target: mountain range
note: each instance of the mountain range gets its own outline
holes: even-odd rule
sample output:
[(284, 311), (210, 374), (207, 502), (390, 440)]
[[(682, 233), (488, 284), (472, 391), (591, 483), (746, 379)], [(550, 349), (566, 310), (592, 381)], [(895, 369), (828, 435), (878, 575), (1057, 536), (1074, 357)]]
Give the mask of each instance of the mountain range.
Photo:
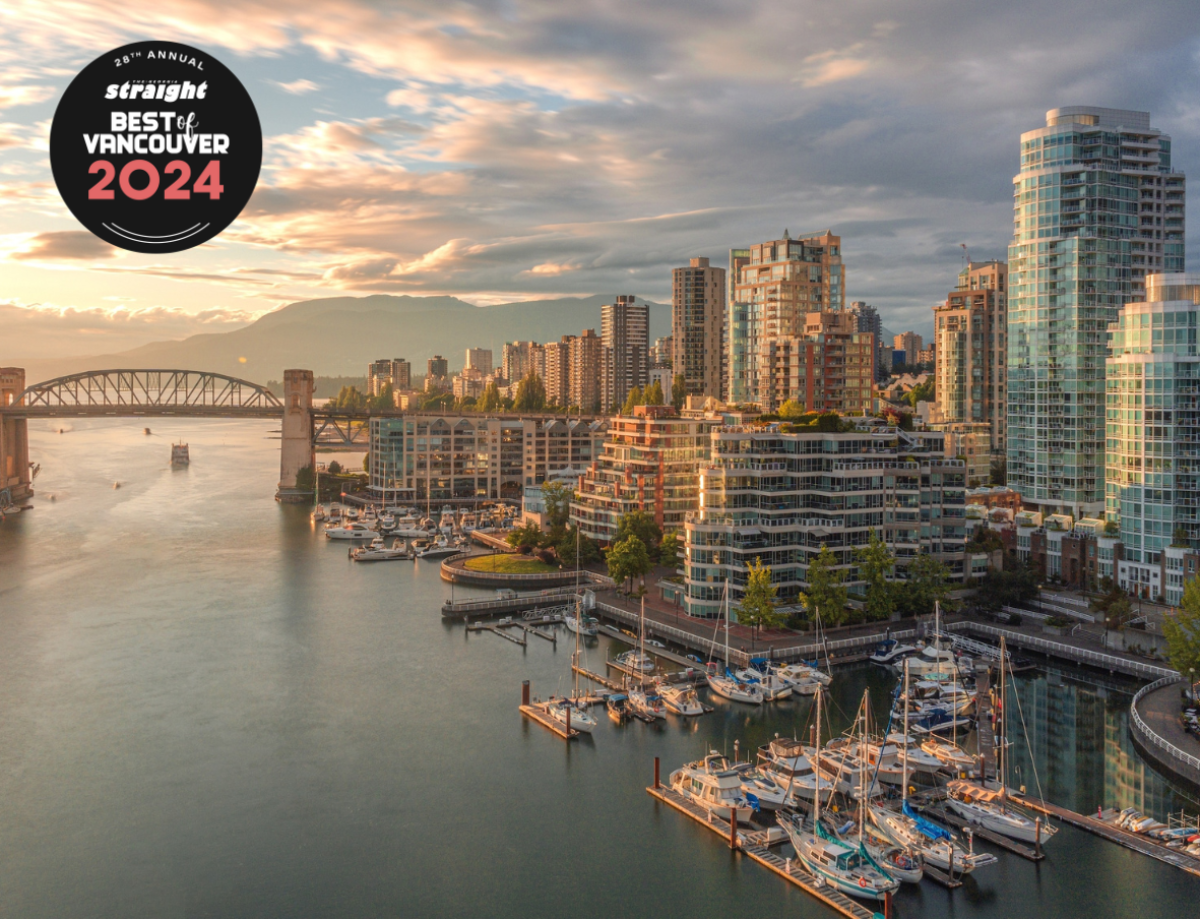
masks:
[[(601, 305), (613, 302), (614, 296), (598, 294), (586, 297), (528, 301), (481, 307), (450, 296), (421, 297), (384, 295), (329, 298), (296, 302), (268, 313), (249, 325), (230, 332), (194, 335), (181, 340), (157, 342), (115, 354), (23, 362), (29, 383), (96, 369), (186, 369), (219, 372), (263, 383), (281, 379), (284, 368), (312, 369), (317, 376), (365, 375), (367, 363), (377, 359), (403, 358), (412, 362), (414, 375), (423, 375), (427, 358), (439, 354), (446, 357), (452, 370), (463, 367), (467, 347), (491, 348), (498, 366), (504, 343), (518, 340), (549, 341), (590, 328), (600, 332)], [(636, 299), (649, 305), (651, 342), (670, 333), (671, 305)]]

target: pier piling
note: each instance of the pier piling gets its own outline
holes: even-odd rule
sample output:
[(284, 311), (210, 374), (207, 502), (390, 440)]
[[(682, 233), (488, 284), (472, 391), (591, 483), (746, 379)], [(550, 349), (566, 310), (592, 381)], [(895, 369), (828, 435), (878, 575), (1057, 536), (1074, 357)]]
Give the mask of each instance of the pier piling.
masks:
[(525, 679), (522, 683), (522, 700), (521, 702), (522, 706), (528, 706), (530, 703), (530, 681)]
[(660, 759), (657, 755), (654, 759), (654, 781), (653, 788), (657, 790), (660, 788)]

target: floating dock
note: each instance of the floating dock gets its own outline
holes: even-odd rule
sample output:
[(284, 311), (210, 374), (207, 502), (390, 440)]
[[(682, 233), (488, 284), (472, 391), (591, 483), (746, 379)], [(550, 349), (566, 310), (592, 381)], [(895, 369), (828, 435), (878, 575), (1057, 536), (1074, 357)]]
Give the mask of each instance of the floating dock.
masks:
[(939, 804), (926, 806), (921, 810), (941, 822), (960, 830), (970, 830), (976, 839), (982, 839), (998, 847), (1031, 861), (1042, 861), (1045, 857), (1044, 852), (1027, 846), (1021, 843), (977, 825), (969, 823)]
[(1087, 831), (1124, 847), (1172, 865), (1200, 878), (1200, 860), (1181, 851), (1168, 848), (1147, 837), (1127, 831), (1110, 823), (1094, 817), (1083, 815), (1049, 803), (1013, 795), (1027, 808), (1049, 816), (1053, 816), (1068, 824)]
[(840, 914), (851, 919), (875, 919), (881, 915), (826, 885), (807, 871), (799, 861), (784, 859), (768, 849), (766, 834), (761, 831), (745, 833), (736, 831), (727, 821), (711, 817), (708, 812), (691, 803), (676, 792), (661, 785), (646, 788), (651, 796), (691, 818), (728, 841), (733, 849), (739, 850), (756, 862), (792, 883)]
[(577, 739), (581, 733), (573, 728), (568, 730), (566, 726), (549, 717), (542, 709), (530, 702), (530, 681), (524, 680), (522, 684), (521, 703), (518, 708), (522, 715), (540, 724), (562, 739), (569, 740)]

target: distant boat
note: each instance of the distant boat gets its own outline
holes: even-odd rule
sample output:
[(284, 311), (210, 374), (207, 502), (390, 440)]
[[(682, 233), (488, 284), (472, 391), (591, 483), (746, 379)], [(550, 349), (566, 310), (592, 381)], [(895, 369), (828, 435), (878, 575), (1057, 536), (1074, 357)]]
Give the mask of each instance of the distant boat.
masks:
[(152, 433), (150, 428), (145, 426), (144, 431), (144, 435), (148, 436)]
[(188, 444), (181, 442), (180, 443), (172, 445), (171, 460), (172, 465), (189, 465), (190, 461)]

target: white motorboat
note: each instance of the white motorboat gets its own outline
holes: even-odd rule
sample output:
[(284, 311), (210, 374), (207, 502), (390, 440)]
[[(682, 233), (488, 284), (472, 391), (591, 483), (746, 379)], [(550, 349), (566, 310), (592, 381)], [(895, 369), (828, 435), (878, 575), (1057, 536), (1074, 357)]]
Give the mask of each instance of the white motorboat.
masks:
[(833, 788), (833, 784), (817, 774), (812, 764), (816, 749), (802, 745), (798, 740), (777, 738), (758, 749), (758, 761), (760, 769), (769, 775), (793, 797), (812, 801), (818, 793), (829, 793)]
[(915, 646), (906, 644), (889, 638), (882, 641), (869, 659), (873, 663), (883, 666), (898, 666), (905, 658), (917, 653), (919, 649)]
[(882, 868), (888, 875), (903, 883), (918, 884), (924, 878), (924, 860), (920, 853), (912, 850), (907, 850), (895, 844), (890, 840), (869, 829), (863, 833), (862, 847), (878, 867)]
[(567, 614), (564, 618), (564, 623), (568, 631), (590, 637), (598, 635), (598, 620), (592, 617), (582, 615), (578, 616)]
[(815, 694), (815, 689), (811, 688), (813, 683), (822, 686), (828, 686), (832, 680), (830, 675), (807, 663), (799, 662), (776, 667), (773, 673), (781, 679), (791, 684), (802, 694)]
[(831, 742), (825, 749), (821, 750), (817, 761), (821, 774), (831, 781), (839, 792), (848, 797), (859, 799), (865, 796), (869, 798), (881, 793), (873, 768), (858, 757), (858, 739), (840, 738)]
[[(943, 738), (931, 737), (920, 742), (920, 751), (926, 755), (932, 757), (941, 764), (943, 768), (955, 773), (973, 768), (977, 765), (976, 758), (957, 745)], [(910, 752), (910, 758), (914, 755)]]
[(449, 543), (443, 539), (432, 545), (417, 553), (417, 558), (434, 560), (444, 558), (458, 554), (462, 551), (461, 547)]
[(909, 726), (910, 733), (924, 737), (939, 734), (964, 734), (974, 729), (974, 721), (970, 717), (954, 714), (946, 709), (937, 708), (913, 714)]
[(396, 522), (395, 516), (385, 511), (378, 516), (379, 527), (381, 531), (389, 531), (395, 528)]
[(947, 806), (967, 822), (981, 826), (993, 832), (1027, 843), (1045, 842), (1057, 832), (1058, 828), (1048, 823), (1031, 817), (1011, 804), (1004, 788), (994, 790), (966, 780), (953, 780), (947, 784)]
[[(888, 739), (881, 744), (878, 740), (868, 739), (859, 743), (857, 749), (858, 757), (864, 761), (881, 782), (898, 786), (906, 773), (902, 761), (900, 745), (892, 740), (900, 739), (902, 735), (889, 735)], [(911, 775), (919, 772), (931, 776), (941, 772), (942, 763), (936, 758), (920, 750), (909, 748), (907, 755), (908, 760), (907, 774)]]
[(326, 537), (330, 539), (365, 540), (373, 540), (378, 534), (365, 524), (357, 521), (349, 521), (339, 525), (327, 525), (324, 531)]
[(703, 715), (705, 711), (692, 684), (685, 683), (681, 684), (659, 684), (659, 694), (668, 712), (687, 717)]
[(811, 873), (839, 892), (859, 898), (881, 900), (899, 889), (900, 883), (872, 864), (862, 853), (843, 844), (809, 831), (804, 826), (804, 819), (798, 815), (781, 814), (776, 818), (787, 834), (796, 852), (796, 856)]
[(752, 806), (762, 810), (776, 810), (782, 807), (795, 804), (795, 799), (789, 796), (783, 787), (778, 784), (775, 779), (749, 762), (731, 762), (724, 756), (712, 750), (705, 761), (705, 767), (711, 771), (721, 773), (731, 770), (740, 775), (742, 791)]
[(699, 806), (717, 818), (742, 823), (749, 823), (753, 815), (753, 808), (742, 790), (741, 774), (731, 769), (720, 771), (710, 770), (706, 765), (706, 760), (687, 764), (671, 773), (669, 780), (670, 787), (686, 799)]
[(311, 519), (315, 522), (321, 522), (327, 520), (327, 514), (324, 507), (318, 504), (311, 513)]
[(911, 685), (909, 690), (897, 697), (897, 703), (901, 703), (908, 697), (910, 718), (914, 717), (914, 713), (920, 713), (939, 708), (943, 708), (956, 714), (966, 714), (973, 710), (977, 699), (977, 693), (975, 689), (964, 686), (955, 680), (920, 680)]
[(410, 550), (398, 539), (394, 540), (390, 548), (386, 546), (383, 538), (377, 536), (369, 545), (350, 549), (348, 554), (355, 562), (368, 562), (407, 559), (411, 557)]
[(448, 537), (453, 534), (455, 526), (455, 515), (453, 509), (448, 506), (443, 506), (440, 517), (438, 527), (440, 531), (444, 536)]
[(629, 689), (627, 695), (630, 708), (635, 715), (647, 720), (653, 720), (665, 717), (667, 709), (654, 684), (644, 684)]
[(635, 649), (620, 654), (614, 659), (621, 665), (636, 672), (645, 673), (653, 672), (656, 668), (654, 660), (648, 655)]
[(750, 667), (735, 671), (734, 676), (743, 683), (758, 683), (765, 701), (777, 701), (790, 698), (795, 688), (773, 672), (767, 661), (759, 659), (751, 662)]

